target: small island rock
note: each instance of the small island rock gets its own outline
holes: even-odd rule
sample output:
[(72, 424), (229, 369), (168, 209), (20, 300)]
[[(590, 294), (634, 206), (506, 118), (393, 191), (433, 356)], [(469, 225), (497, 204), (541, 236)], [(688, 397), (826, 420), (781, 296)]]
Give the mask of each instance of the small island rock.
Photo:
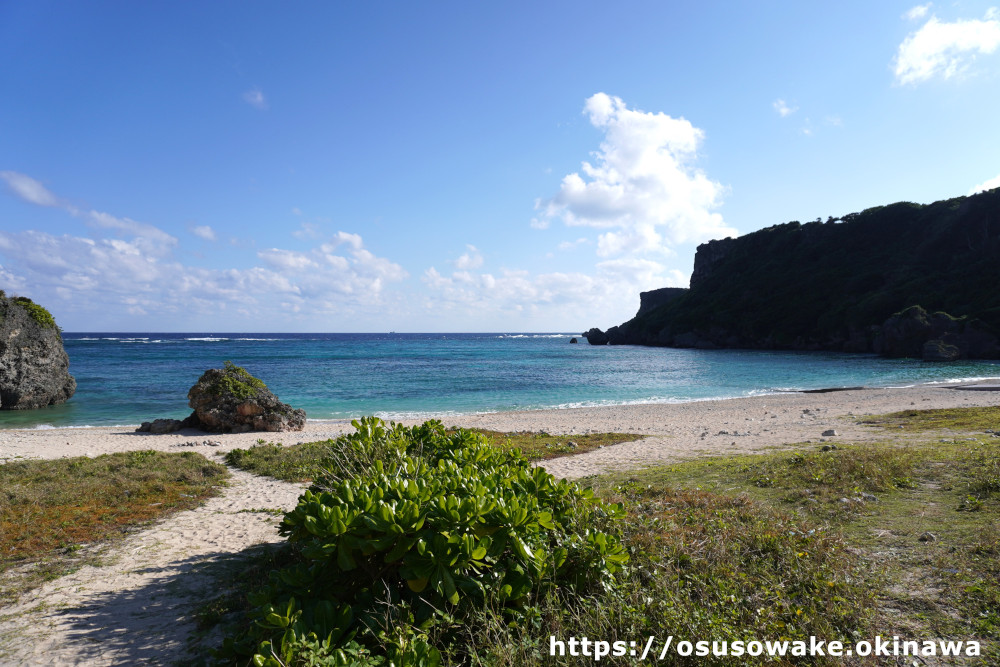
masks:
[(306, 413), (301, 409), (295, 409), (279, 400), (266, 386), (263, 382), (244, 369), (227, 361), (224, 369), (208, 369), (188, 392), (189, 405), (195, 411), (184, 420), (160, 419), (143, 423), (136, 432), (167, 433), (190, 427), (210, 432), (240, 433), (254, 431), (278, 432), (283, 431), (301, 431), (305, 425)]
[(25, 297), (9, 297), (0, 289), (0, 409), (11, 410), (33, 409), (61, 403), (73, 396), (77, 381), (68, 373), (69, 359), (64, 347), (59, 329), (50, 313), (44, 308)]

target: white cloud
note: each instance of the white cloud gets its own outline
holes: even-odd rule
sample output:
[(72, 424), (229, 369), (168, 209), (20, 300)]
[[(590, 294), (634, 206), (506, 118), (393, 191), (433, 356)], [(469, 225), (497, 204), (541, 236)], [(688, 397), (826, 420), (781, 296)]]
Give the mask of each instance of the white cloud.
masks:
[(7, 184), (10, 190), (21, 199), (37, 205), (49, 207), (64, 207), (63, 203), (40, 182), (26, 175), (11, 171), (0, 171), (0, 176)]
[(794, 113), (798, 110), (798, 107), (791, 107), (782, 99), (777, 99), (772, 105), (776, 112), (782, 117), (786, 117)]
[(456, 260), (452, 261), (457, 270), (479, 269), (483, 264), (484, 260), (477, 248), (473, 245), (467, 244), (467, 252), (462, 255)]
[(997, 176), (982, 183), (970, 189), (968, 194), (970, 195), (1000, 187), (1000, 175)]
[(1000, 17), (997, 12), (991, 9), (983, 20), (958, 20), (954, 22), (943, 22), (933, 16), (918, 30), (908, 35), (899, 47), (894, 63), (894, 72), (897, 83), (905, 85), (919, 83), (937, 77), (948, 79), (966, 72), (978, 55), (992, 54), (1000, 45)]
[(328, 244), (323, 247), (335, 248), (343, 244), (347, 244), (356, 250), (361, 248), (363, 244), (360, 235), (339, 231), (334, 235), (332, 243)]
[(263, 93), (259, 88), (256, 87), (243, 93), (243, 100), (248, 104), (260, 110), (266, 110), (268, 107), (268, 103)]
[(316, 262), (304, 254), (297, 252), (275, 248), (270, 249), (258, 252), (257, 256), (266, 263), (279, 270), (292, 271), (300, 271), (316, 267)]
[(207, 241), (216, 241), (217, 237), (215, 231), (210, 226), (205, 225), (205, 226), (194, 226), (191, 231), (194, 235)]
[[(84, 220), (96, 235), (110, 235), (114, 238), (88, 238), (69, 234), (58, 236), (36, 231), (0, 232), (0, 288), (22, 291), (30, 284), (33, 296), (63, 313), (76, 313), (81, 331), (100, 321), (106, 324), (120, 315), (151, 318), (142, 322), (130, 320), (132, 326), (159, 327), (168, 315), (177, 327), (184, 318), (202, 328), (228, 311), (239, 315), (253, 326), (286, 321), (278, 318), (296, 317), (311, 326), (314, 316), (345, 317), (361, 316), (380, 321), (384, 313), (382, 297), (385, 286), (409, 277), (403, 267), (364, 248), (361, 236), (339, 231), (330, 241), (304, 252), (273, 248), (255, 254), (261, 265), (244, 268), (207, 268), (184, 265), (173, 256), (179, 240), (153, 225), (95, 210), (83, 211), (70, 206), (29, 177), (8, 173), (4, 177), (19, 196), (38, 205), (60, 207), (73, 216)], [(214, 230), (206, 226), (193, 228), (191, 232), (203, 238), (214, 237)], [(296, 328), (287, 324), (275, 328)]]
[(915, 6), (902, 15), (909, 20), (918, 20), (926, 16), (930, 8), (932, 3), (927, 3), (927, 4)]
[(528, 271), (503, 269), (498, 274), (459, 270), (447, 275), (432, 267), (423, 272), (422, 281), (429, 293), (424, 305), (428, 313), (448, 312), (449, 321), (460, 322), (465, 318), (467, 325), (481, 327), (487, 322), (509, 331), (518, 330), (518, 323), (543, 318), (562, 330), (598, 325), (605, 327), (631, 319), (638, 307), (639, 292), (666, 286), (687, 286), (689, 277), (678, 271), (669, 269), (659, 262), (635, 257), (619, 257), (599, 262), (591, 273), (577, 272), (532, 273)]
[(605, 256), (620, 253), (662, 252), (668, 245), (736, 235), (736, 231), (724, 225), (722, 217), (711, 211), (720, 205), (725, 188), (693, 166), (704, 133), (685, 119), (676, 119), (661, 113), (650, 113), (628, 108), (621, 99), (598, 93), (587, 100), (584, 111), (593, 125), (604, 131), (604, 139), (594, 157), (594, 163), (584, 162), (581, 171), (564, 176), (559, 192), (550, 199), (535, 202), (540, 214), (532, 223), (532, 227), (543, 228), (556, 218), (571, 226), (587, 226), (617, 230), (606, 233), (600, 246)]
[(141, 247), (144, 251), (154, 255), (161, 255), (169, 253), (178, 244), (178, 239), (154, 226), (146, 223), (138, 222), (128, 218), (119, 218), (106, 213), (92, 210), (85, 214), (91, 225), (101, 228), (113, 230), (127, 236), (133, 237), (136, 245)]

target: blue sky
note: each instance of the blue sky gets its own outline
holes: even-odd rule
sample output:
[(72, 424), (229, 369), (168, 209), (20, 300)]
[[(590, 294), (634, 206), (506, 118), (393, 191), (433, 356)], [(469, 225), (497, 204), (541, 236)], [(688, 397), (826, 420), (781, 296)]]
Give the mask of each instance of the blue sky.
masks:
[(645, 2), (530, 2), (207, 3), (53, 2), (0, 1), (0, 288), (44, 303), (66, 331), (575, 331), (620, 323), (635, 314), (640, 290), (687, 285), (697, 244), (792, 220), (824, 219), (895, 201), (929, 202), (1000, 185), (1000, 10), (987, 2), (693, 3)]

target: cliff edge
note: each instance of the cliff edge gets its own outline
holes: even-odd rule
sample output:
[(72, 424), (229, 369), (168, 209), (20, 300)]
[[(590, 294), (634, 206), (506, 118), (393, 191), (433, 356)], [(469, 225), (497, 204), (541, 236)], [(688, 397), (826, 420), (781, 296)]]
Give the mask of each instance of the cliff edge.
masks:
[(593, 342), (681, 347), (813, 350), (873, 352), (892, 357), (913, 357), (942, 361), (964, 358), (1000, 359), (1000, 244), (1000, 189), (923, 205), (902, 202), (806, 224), (795, 221), (762, 229), (738, 238), (711, 241), (698, 246), (690, 289), (646, 292), (636, 317), (605, 332), (593, 328), (587, 338)]
[(8, 297), (0, 290), (0, 409), (9, 410), (33, 409), (64, 402), (74, 394), (76, 387), (75, 379), (68, 373), (69, 359), (64, 348), (59, 329), (50, 313), (44, 308), (25, 297)]

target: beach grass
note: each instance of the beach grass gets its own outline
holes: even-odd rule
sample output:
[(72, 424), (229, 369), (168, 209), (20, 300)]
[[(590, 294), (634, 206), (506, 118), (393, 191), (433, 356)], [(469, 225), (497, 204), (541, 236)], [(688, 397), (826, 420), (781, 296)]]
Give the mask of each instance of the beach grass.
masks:
[[(259, 440), (257, 444), (247, 449), (234, 449), (226, 454), (226, 462), (235, 467), (256, 474), (291, 482), (309, 482), (325, 474), (324, 460), (331, 451), (332, 440), (303, 443), (285, 446), (281, 444)], [(530, 460), (536, 461), (583, 453), (607, 446), (640, 439), (645, 436), (623, 433), (595, 433), (576, 435), (553, 435), (543, 432), (502, 432), (478, 429), (465, 429), (484, 436), (492, 444), (502, 449), (519, 451)]]
[(825, 452), (813, 444), (799, 451), (721, 459), (707, 459), (591, 480), (595, 487), (609, 494), (623, 487), (652, 495), (673, 488), (746, 499), (789, 513), (838, 539), (868, 569), (860, 575), (873, 592), (877, 613), (870, 619), (872, 633), (911, 639), (944, 638), (982, 641), (983, 665), (1000, 663), (1000, 446), (998, 439), (979, 437), (920, 442), (904, 440), (858, 446), (835, 444)]
[(954, 431), (975, 431), (979, 432), (992, 431), (1000, 433), (1000, 406), (987, 406), (985, 407), (967, 407), (920, 410), (905, 410), (877, 416), (864, 418), (862, 423), (890, 429), (909, 431), (932, 431), (948, 429)]
[(167, 453), (146, 450), (104, 455), (92, 458), (79, 457), (51, 460), (22, 460), (0, 464), (0, 599), (13, 599), (44, 581), (57, 577), (98, 558), (99, 545), (174, 512), (195, 507), (217, 492), (229, 476), (226, 468), (193, 452)]

